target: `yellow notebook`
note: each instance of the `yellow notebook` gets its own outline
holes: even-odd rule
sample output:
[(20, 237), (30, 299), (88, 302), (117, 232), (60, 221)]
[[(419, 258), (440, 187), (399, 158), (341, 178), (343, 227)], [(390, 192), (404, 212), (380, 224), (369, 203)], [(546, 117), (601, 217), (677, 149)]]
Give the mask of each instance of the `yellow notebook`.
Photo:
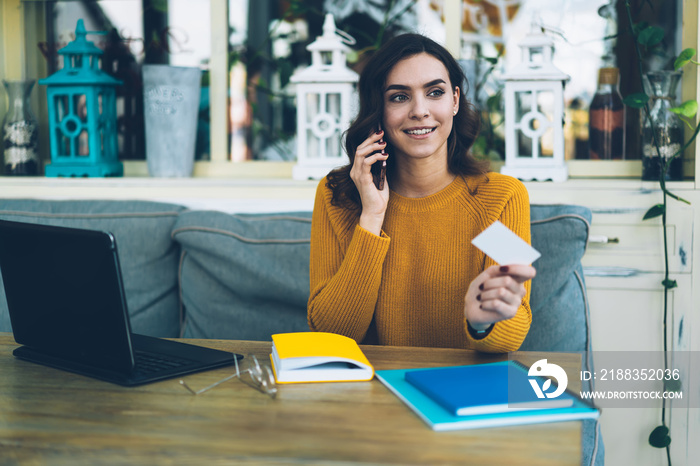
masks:
[(277, 383), (363, 381), (371, 380), (374, 375), (374, 369), (353, 339), (338, 334), (319, 332), (298, 332), (272, 335), (273, 344), (271, 358), (273, 372)]

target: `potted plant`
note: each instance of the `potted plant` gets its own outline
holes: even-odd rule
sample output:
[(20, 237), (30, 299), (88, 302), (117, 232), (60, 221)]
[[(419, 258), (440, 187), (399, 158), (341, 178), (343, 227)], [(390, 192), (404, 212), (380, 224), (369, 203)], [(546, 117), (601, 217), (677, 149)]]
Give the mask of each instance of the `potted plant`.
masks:
[[(668, 173), (671, 166), (695, 140), (700, 130), (700, 125), (693, 125), (690, 119), (695, 117), (699, 105), (693, 99), (668, 109), (692, 129), (692, 135), (676, 150), (665, 158), (659, 157), (662, 161), (658, 175), (658, 180), (662, 195), (662, 202), (650, 207), (643, 218), (647, 220), (660, 217), (663, 234), (663, 246), (665, 265), (664, 278), (661, 284), (664, 290), (663, 311), (663, 328), (664, 336), (663, 347), (665, 364), (668, 364), (668, 349), (667, 332), (669, 291), (678, 286), (677, 282), (670, 278), (667, 230), (667, 215), (669, 198), (689, 205), (688, 201), (671, 192), (667, 187)], [(630, 0), (625, 0), (626, 22), (635, 39), (634, 44), (637, 60), (640, 81), (644, 81), (643, 55), (651, 53), (660, 46), (664, 38), (664, 32), (662, 28), (634, 21)], [(651, 128), (651, 142), (656, 154), (663, 155), (659, 133), (654, 126), (648, 85), (646, 91), (625, 96), (624, 103), (629, 107), (641, 110), (645, 124)], [(649, 444), (654, 447), (666, 449), (668, 464), (671, 464), (670, 446), (671, 442), (670, 432), (666, 422), (667, 399), (662, 399), (662, 423), (652, 431), (649, 437)], [(696, 54), (696, 50), (689, 48), (682, 51), (673, 64), (674, 72), (691, 63), (698, 64), (693, 58)], [(664, 383), (665, 391), (680, 391), (681, 380), (671, 380)], [(644, 2), (641, 8), (648, 3)]]

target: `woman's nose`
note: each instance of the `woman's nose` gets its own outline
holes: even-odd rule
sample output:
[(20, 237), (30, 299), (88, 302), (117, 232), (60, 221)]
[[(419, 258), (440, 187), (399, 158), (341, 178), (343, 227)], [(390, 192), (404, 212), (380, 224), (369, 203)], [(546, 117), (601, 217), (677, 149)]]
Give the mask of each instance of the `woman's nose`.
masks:
[(429, 111), (427, 103), (425, 99), (421, 97), (418, 97), (413, 100), (409, 116), (410, 118), (421, 119), (426, 117), (429, 115)]

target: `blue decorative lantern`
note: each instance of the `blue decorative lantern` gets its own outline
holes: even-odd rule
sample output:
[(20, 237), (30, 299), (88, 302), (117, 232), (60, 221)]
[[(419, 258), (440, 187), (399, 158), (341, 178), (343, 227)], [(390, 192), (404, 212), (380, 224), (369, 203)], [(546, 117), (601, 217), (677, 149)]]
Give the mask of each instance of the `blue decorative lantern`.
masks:
[[(102, 177), (123, 175), (123, 165), (118, 160), (118, 147), (116, 121), (116, 87), (122, 83), (99, 69), (99, 57), (103, 52), (91, 42), (86, 40), (87, 33), (82, 19), (79, 18), (75, 32), (76, 39), (57, 52), (64, 56), (64, 68), (39, 82), (47, 87), (51, 157), (51, 163), (45, 166), (45, 175), (49, 177), (65, 176), (70, 177)], [(104, 34), (101, 32), (89, 32), (89, 34)]]

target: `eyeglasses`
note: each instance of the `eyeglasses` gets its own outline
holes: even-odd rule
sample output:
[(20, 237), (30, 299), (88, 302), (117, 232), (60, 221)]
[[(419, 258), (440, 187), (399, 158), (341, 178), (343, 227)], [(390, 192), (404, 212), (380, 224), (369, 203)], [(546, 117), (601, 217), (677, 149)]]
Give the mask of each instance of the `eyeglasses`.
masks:
[(193, 395), (199, 395), (227, 381), (237, 377), (243, 382), (250, 386), (274, 399), (277, 393), (277, 388), (273, 374), (269, 366), (260, 364), (255, 356), (249, 354), (244, 360), (246, 367), (241, 369), (238, 362), (238, 358), (234, 358), (236, 371), (235, 373), (206, 387), (196, 391), (191, 388), (182, 378), (179, 383)]

